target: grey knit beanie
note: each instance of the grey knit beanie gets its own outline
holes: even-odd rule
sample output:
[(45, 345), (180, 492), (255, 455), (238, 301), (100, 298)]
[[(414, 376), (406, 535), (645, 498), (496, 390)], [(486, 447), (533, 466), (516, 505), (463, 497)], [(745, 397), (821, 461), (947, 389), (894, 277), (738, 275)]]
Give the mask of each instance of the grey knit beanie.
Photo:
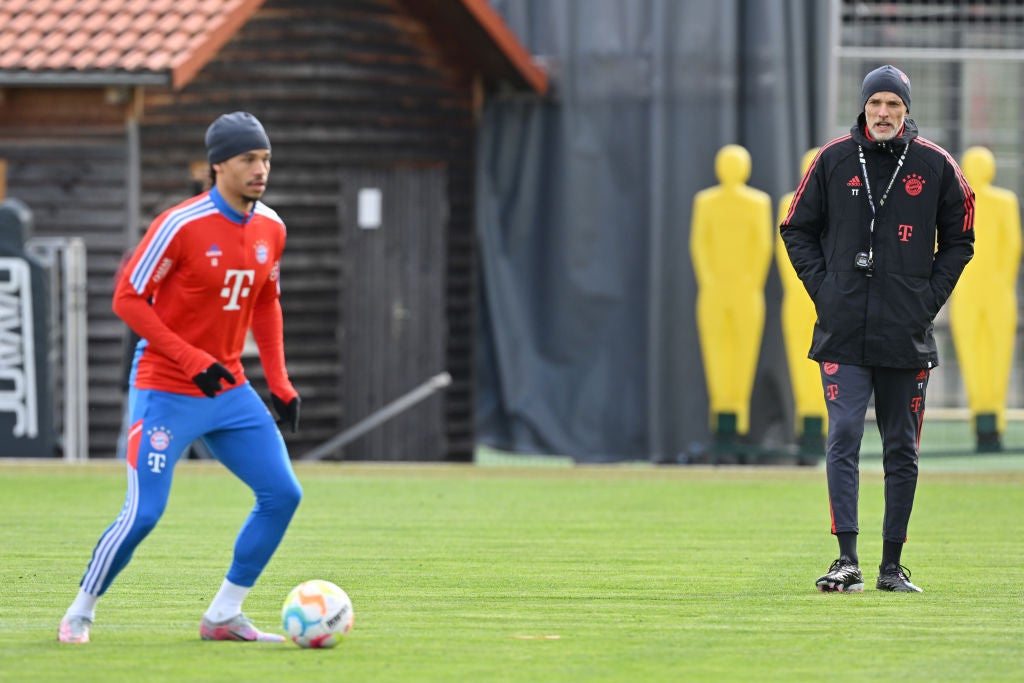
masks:
[(218, 117), (207, 129), (205, 137), (209, 163), (218, 163), (237, 155), (256, 149), (271, 149), (270, 141), (262, 125), (256, 117), (247, 112), (238, 111)]
[(862, 86), (862, 110), (868, 99), (877, 92), (893, 92), (901, 98), (909, 113), (911, 105), (911, 86), (909, 78), (899, 69), (891, 65), (885, 65), (872, 71), (865, 76)]

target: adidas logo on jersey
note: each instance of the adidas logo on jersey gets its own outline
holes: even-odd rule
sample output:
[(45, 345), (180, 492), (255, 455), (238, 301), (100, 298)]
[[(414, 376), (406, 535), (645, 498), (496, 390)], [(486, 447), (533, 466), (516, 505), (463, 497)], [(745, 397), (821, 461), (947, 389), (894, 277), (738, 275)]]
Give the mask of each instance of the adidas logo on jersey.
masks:
[(854, 175), (846, 184), (849, 187), (863, 187), (863, 184), (859, 176)]

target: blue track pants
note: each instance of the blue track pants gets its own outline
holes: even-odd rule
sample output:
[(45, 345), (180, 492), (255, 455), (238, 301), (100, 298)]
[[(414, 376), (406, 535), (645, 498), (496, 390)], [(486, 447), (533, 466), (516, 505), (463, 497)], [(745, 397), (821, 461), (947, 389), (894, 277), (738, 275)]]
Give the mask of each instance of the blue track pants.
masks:
[(227, 579), (240, 586), (252, 587), (279, 545), (303, 494), (292, 468), (286, 447), (272, 416), (249, 383), (228, 389), (213, 398), (188, 396), (159, 391), (131, 389), (131, 414), (127, 452), (127, 495), (121, 512), (99, 539), (80, 585), (85, 592), (102, 596), (131, 558), (135, 549), (156, 525), (167, 505), (174, 469), (182, 453), (196, 438), (202, 438), (212, 454), (252, 490), (256, 502), (237, 537)]

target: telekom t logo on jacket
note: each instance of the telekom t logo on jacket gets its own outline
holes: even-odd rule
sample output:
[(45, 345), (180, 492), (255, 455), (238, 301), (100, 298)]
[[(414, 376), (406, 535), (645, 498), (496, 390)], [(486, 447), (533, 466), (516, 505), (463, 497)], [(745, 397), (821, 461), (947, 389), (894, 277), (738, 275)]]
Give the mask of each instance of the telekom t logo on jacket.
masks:
[(913, 225), (904, 224), (900, 224), (898, 228), (898, 233), (900, 241), (908, 242), (912, 234), (913, 229)]
[(224, 287), (221, 291), (220, 296), (228, 300), (227, 304), (223, 307), (223, 310), (240, 310), (239, 299), (247, 297), (250, 294), (255, 275), (254, 270), (240, 270), (230, 269), (225, 272)]

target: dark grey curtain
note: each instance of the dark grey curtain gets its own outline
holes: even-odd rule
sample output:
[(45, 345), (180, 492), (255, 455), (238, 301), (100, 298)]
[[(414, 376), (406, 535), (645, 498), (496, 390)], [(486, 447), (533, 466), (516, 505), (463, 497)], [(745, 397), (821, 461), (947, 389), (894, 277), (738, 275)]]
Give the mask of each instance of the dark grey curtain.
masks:
[[(778, 198), (796, 185), (802, 153), (825, 137), (831, 3), (818, 0), (726, 0), (714, 3), (666, 0), (490, 0), (531, 52), (546, 65), (554, 88), (545, 99), (502, 93), (487, 100), (479, 144), (478, 221), (482, 256), (478, 420), (479, 442), (510, 451), (570, 455), (581, 461), (648, 460), (674, 462), (699, 452), (709, 441), (707, 401), (695, 320), (696, 288), (688, 252), (691, 204), (696, 191), (715, 184), (714, 157), (723, 144), (736, 143), (749, 149), (754, 164), (749, 184)], [(792, 438), (791, 397), (778, 315), (781, 290), (774, 266), (767, 289), (768, 315), (753, 400), (749, 440), (763, 444), (783, 443)]]

